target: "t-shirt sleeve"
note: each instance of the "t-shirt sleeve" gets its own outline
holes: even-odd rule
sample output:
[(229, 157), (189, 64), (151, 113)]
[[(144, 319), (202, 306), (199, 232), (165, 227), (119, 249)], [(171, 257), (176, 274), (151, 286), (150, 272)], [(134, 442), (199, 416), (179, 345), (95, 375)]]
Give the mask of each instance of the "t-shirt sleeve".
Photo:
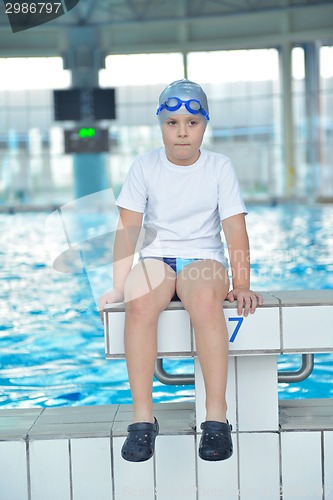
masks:
[(220, 219), (222, 220), (237, 214), (242, 213), (247, 214), (246, 207), (241, 192), (239, 183), (233, 166), (229, 158), (224, 164), (220, 172), (219, 185), (219, 195), (218, 199)]
[(146, 205), (147, 199), (147, 188), (143, 172), (141, 163), (139, 160), (135, 160), (130, 169), (126, 177), (124, 182), (120, 193), (116, 201), (116, 203), (119, 207), (124, 208), (138, 212), (144, 213)]

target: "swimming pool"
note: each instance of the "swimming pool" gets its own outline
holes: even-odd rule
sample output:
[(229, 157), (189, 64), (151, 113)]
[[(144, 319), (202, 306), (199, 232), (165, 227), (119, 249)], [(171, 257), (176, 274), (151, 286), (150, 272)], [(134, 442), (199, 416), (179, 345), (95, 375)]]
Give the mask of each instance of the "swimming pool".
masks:
[[(83, 274), (68, 274), (57, 272), (49, 265), (49, 255), (44, 240), (44, 226), (47, 213), (17, 213), (13, 214), (0, 214), (2, 241), (0, 252), (0, 308), (1, 312), (0, 329), (0, 407), (5, 408), (131, 403), (124, 361), (105, 361), (103, 331), (87, 276)], [(289, 204), (273, 206), (248, 205), (247, 224), (251, 242), (252, 262), (252, 288), (259, 290), (304, 289), (333, 289), (333, 205), (311, 206)], [(280, 398), (309, 397), (333, 397), (332, 379), (333, 373), (332, 355), (315, 355), (315, 368), (310, 378), (299, 384), (280, 384)], [(155, 380), (154, 387), (154, 401), (188, 400), (193, 397), (193, 388), (166, 386)], [(164, 362), (165, 369), (180, 372), (192, 372), (192, 360)], [(298, 368), (299, 356), (279, 356), (279, 369)]]

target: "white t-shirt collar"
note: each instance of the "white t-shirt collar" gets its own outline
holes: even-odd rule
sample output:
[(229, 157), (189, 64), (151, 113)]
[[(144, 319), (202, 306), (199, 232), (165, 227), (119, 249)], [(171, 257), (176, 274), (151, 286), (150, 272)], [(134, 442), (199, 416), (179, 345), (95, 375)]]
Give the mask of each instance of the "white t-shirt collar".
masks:
[(200, 149), (200, 153), (201, 153), (197, 161), (191, 165), (186, 166), (178, 165), (175, 164), (170, 161), (169, 160), (166, 155), (165, 148), (161, 148), (160, 155), (160, 159), (163, 164), (169, 169), (175, 172), (182, 173), (190, 173), (200, 168), (204, 165), (206, 153), (204, 149)]

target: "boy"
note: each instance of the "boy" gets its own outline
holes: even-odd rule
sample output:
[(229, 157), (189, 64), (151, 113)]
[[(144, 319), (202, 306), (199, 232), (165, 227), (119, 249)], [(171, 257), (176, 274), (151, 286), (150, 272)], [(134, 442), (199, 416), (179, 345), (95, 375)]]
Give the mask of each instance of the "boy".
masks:
[[(160, 123), (164, 147), (141, 156), (132, 165), (117, 201), (120, 211), (120, 217), (114, 250), (114, 289), (100, 299), (100, 311), (106, 303), (125, 301), (125, 352), (133, 403), (133, 423), (128, 426), (128, 435), (122, 449), (122, 458), (134, 462), (147, 460), (152, 457), (159, 428), (152, 409), (152, 385), (157, 348), (157, 323), (160, 314), (173, 298), (180, 299), (191, 318), (196, 338), (196, 347), (204, 378), (206, 394), (206, 421), (201, 424), (202, 434), (198, 453), (202, 459), (212, 461), (228, 459), (232, 454), (231, 426), (226, 418), (227, 406), (225, 399), (228, 358), (228, 339), (222, 304), (227, 297), (230, 302), (237, 300), (238, 314), (254, 313), (257, 306), (262, 304), (262, 297), (249, 289), (249, 245), (245, 222), (246, 209), (240, 193), (238, 182), (230, 160), (223, 155), (206, 151), (200, 147), (207, 124), (210, 119), (206, 94), (199, 85), (188, 80), (179, 80), (166, 87), (159, 98), (159, 106), (156, 113)], [(228, 247), (232, 276), (233, 288), (229, 291), (228, 265), (220, 235), (221, 223)], [(140, 254), (140, 261), (132, 269), (133, 257), (143, 222), (145, 235)]]

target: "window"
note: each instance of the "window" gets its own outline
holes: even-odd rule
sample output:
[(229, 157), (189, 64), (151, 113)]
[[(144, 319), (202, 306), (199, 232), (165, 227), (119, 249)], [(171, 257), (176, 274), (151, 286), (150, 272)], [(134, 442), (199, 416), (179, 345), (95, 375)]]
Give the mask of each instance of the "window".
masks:
[(277, 177), (281, 169), (280, 112), (279, 68), (278, 51), (274, 49), (254, 49), (252, 50), (238, 50), (203, 52), (195, 52), (188, 54), (188, 72), (189, 78), (201, 84), (208, 95), (211, 120), (209, 147), (231, 157), (237, 171), (245, 196), (279, 195)]
[(61, 154), (54, 156), (52, 152), (52, 144), (53, 109), (52, 92), (54, 88), (65, 88), (70, 86), (71, 80), (70, 71), (63, 69), (63, 62), (61, 57), (31, 57), (29, 58), (0, 58), (0, 104), (1, 108), (0, 131), (0, 202), (8, 202), (47, 203), (56, 199), (58, 191), (62, 192), (65, 186), (68, 191), (68, 180), (71, 184), (71, 179), (61, 179), (54, 173), (54, 169), (71, 172), (71, 168), (68, 169), (68, 159)]

